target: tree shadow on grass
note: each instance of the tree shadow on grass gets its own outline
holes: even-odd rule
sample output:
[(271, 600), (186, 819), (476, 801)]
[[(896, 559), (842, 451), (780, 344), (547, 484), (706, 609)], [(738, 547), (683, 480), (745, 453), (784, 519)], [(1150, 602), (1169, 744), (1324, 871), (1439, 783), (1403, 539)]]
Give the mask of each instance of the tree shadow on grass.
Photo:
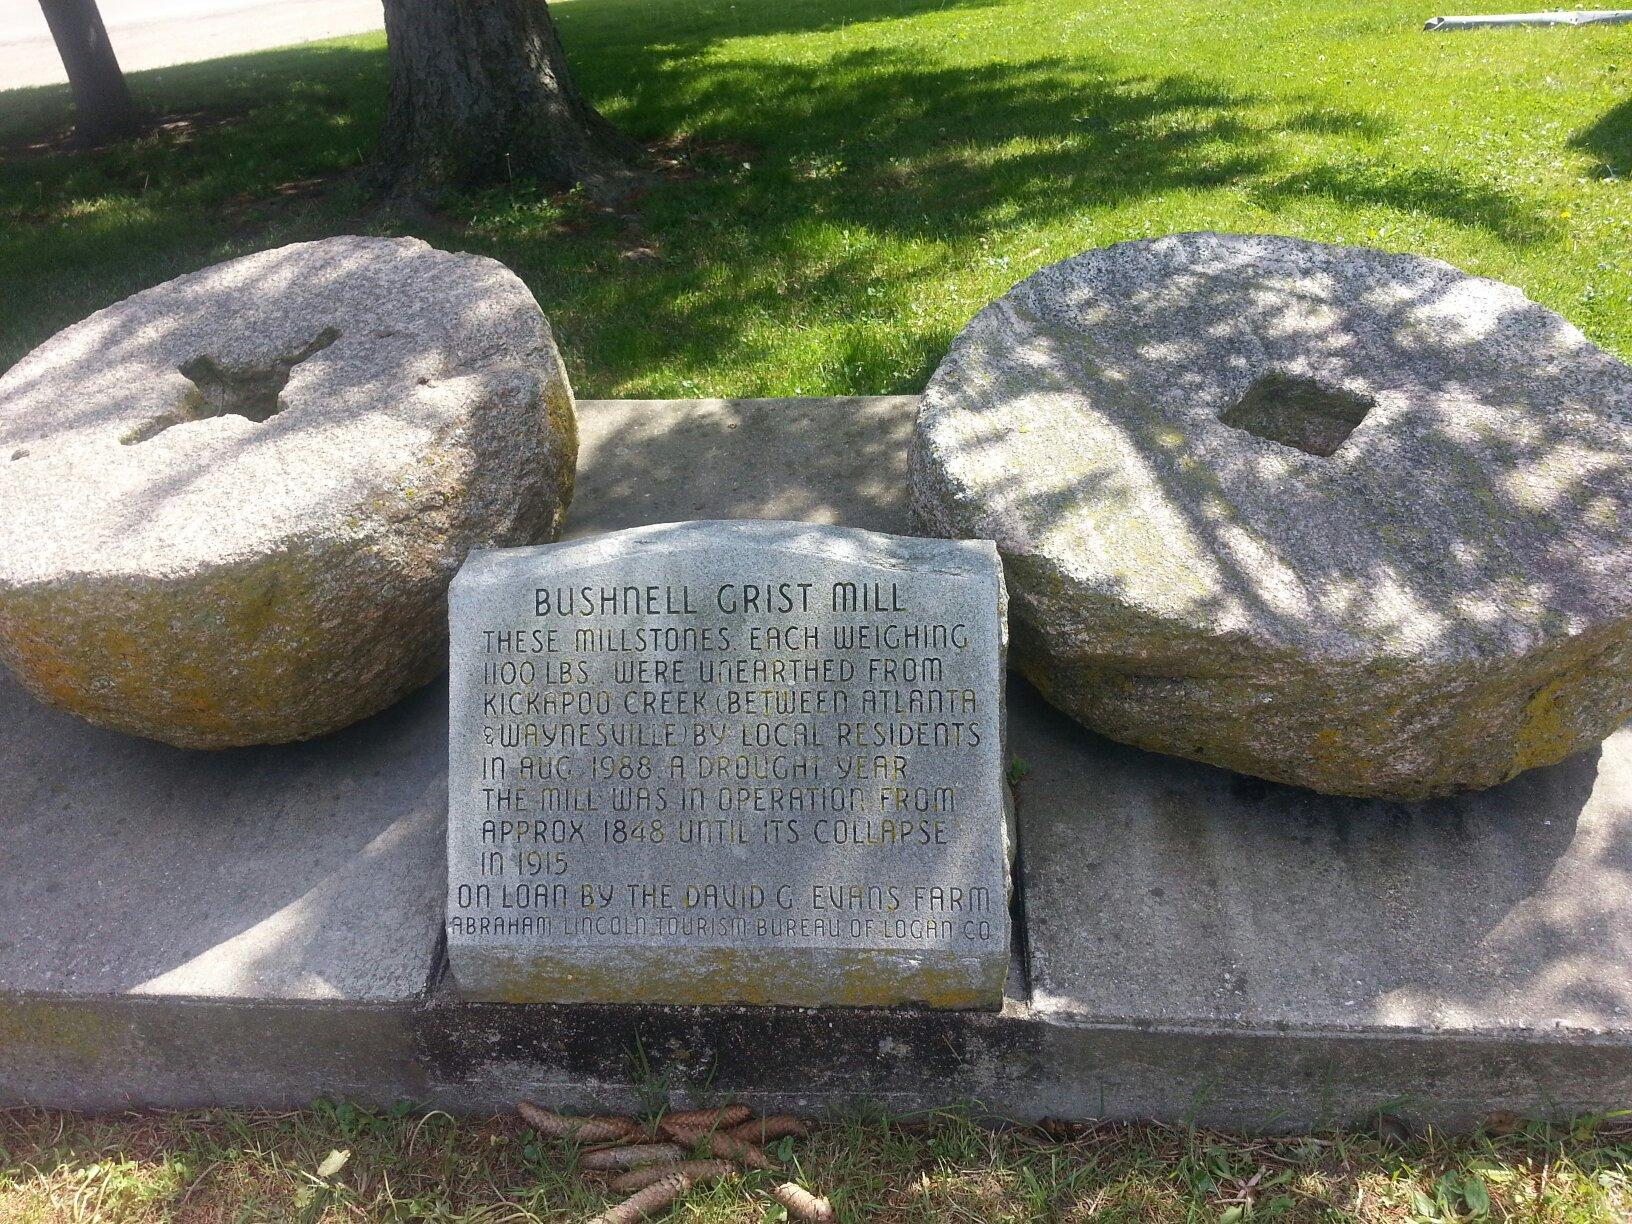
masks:
[[(680, 124), (704, 142), (732, 140), (754, 150), (746, 159), (657, 192), (642, 205), (642, 224), (662, 241), (662, 259), (635, 269), (604, 262), (567, 308), (622, 334), (600, 351), (624, 356), (609, 370), (618, 386), (641, 388), (642, 369), (679, 365), (704, 369), (723, 346), (745, 356), (744, 321), (787, 314), (789, 298), (829, 301), (856, 320), (938, 278), (988, 240), (1071, 222), (1132, 203), (1243, 184), (1272, 208), (1300, 192), (1424, 213), (1520, 244), (1542, 236), (1545, 224), (1506, 192), (1439, 166), (1400, 171), (1365, 148), (1380, 124), (1369, 116), (1306, 106), (1292, 117), (1320, 134), (1355, 133), (1341, 169), (1299, 169), (1277, 146), (1287, 98), (1258, 95), (1195, 75), (1127, 72), (1113, 58), (1073, 56), (1008, 63), (999, 72), (940, 65), (900, 51), (874, 47), (803, 64), (748, 58), (706, 62), (672, 58), (647, 67), (644, 85), (618, 119), (638, 132)], [(830, 355), (833, 383), (800, 391), (894, 392), (916, 390), (950, 337), (938, 328), (882, 356), (851, 330), (844, 338), (864, 351)], [(553, 287), (549, 268), (500, 240), (493, 250), (547, 290)], [(901, 243), (914, 244), (918, 264), (903, 270)], [(634, 337), (616, 320), (639, 317), (643, 334)], [(756, 393), (786, 391), (772, 372)], [(754, 355), (775, 362), (775, 344)], [(877, 297), (857, 303), (858, 285)]]
[(1598, 171), (1602, 174), (1621, 176), (1632, 175), (1632, 100), (1627, 100), (1611, 108), (1589, 127), (1577, 134), (1571, 141), (1571, 146), (1596, 158)]
[(132, 74), (133, 89), (143, 107), (167, 119), (143, 138), (89, 150), (63, 150), (57, 140), (71, 120), (66, 86), (0, 92), (0, 283), (6, 288), (7, 308), (0, 320), (0, 370), (58, 328), (141, 288), (231, 255), (294, 239), (354, 228), (358, 194), (318, 202), (318, 188), (359, 166), (373, 150), (384, 107), (385, 62), (382, 50), (345, 44), (292, 48)]
[[(686, 393), (681, 375), (755, 364), (764, 373), (696, 390), (786, 393), (789, 331), (766, 320), (843, 320), (806, 344), (822, 348), (812, 391), (914, 391), (947, 343), (947, 323), (914, 317), (913, 307), (992, 242), (1071, 225), (1118, 206), (1238, 185), (1270, 209), (1305, 194), (1420, 213), (1520, 244), (1538, 236), (1542, 223), (1496, 186), (1436, 165), (1397, 171), (1372, 144), (1387, 123), (1314, 98), (1252, 93), (1204, 76), (1131, 70), (1123, 57), (1092, 53), (970, 66), (941, 56), (942, 33), (968, 33), (945, 13), (986, 6), (986, 0), (833, 0), (799, 5), (737, 0), (597, 0), (560, 6), (563, 38), (586, 90), (630, 133), (651, 142), (682, 133), (724, 151), (695, 158), (691, 178), (660, 180), (625, 219), (594, 215), (567, 230), (535, 222), (562, 207), (538, 192), (505, 192), (500, 223), (472, 225), (483, 204), (455, 202), (444, 221), (379, 219), (361, 191), (274, 211), (262, 208), (290, 183), (337, 181), (371, 155), (384, 107), (384, 48), (355, 42), (264, 53), (135, 75), (136, 90), (155, 111), (204, 110), (238, 120), (92, 153), (0, 161), (0, 279), (19, 293), (0, 341), (0, 367), (71, 320), (147, 284), (243, 251), (333, 232), (414, 232), (439, 245), (479, 249), (516, 267), (558, 325), (583, 392), (657, 391)], [(925, 33), (859, 49), (850, 41), (752, 45), (745, 38), (919, 21)], [(1280, 141), (1290, 129), (1338, 161), (1310, 167)], [(15, 129), (4, 113), (18, 95), (0, 95), (0, 132)]]
[(1424, 166), (1406, 167), (1370, 164), (1330, 163), (1271, 178), (1253, 186), (1253, 197), (1266, 207), (1280, 207), (1300, 197), (1321, 196), (1336, 203), (1384, 206), (1404, 212), (1431, 215), (1469, 228), (1479, 228), (1517, 246), (1544, 240), (1552, 230), (1547, 220), (1511, 193), (1435, 167)]

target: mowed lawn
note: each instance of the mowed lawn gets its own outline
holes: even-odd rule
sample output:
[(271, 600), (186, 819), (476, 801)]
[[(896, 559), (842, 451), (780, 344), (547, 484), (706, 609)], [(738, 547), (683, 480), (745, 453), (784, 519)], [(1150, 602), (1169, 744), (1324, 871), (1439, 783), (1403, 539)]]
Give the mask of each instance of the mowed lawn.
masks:
[[(35, 150), (65, 127), (65, 88), (0, 93), (0, 367), (81, 315), (153, 282), (247, 250), (337, 231), (405, 232), (501, 258), (528, 280), (563, 339), (582, 396), (880, 393), (916, 390), (971, 313), (1037, 267), (1101, 243), (1191, 229), (1271, 231), (1428, 254), (1517, 284), (1620, 354), (1632, 357), (1632, 27), (1422, 34), (1423, 3), (1262, 0), (1199, 0), (1163, 6), (1072, 0), (564, 0), (555, 11), (581, 82), (612, 119), (674, 163), (643, 196), (614, 212), (527, 185), (447, 202), (436, 216), (380, 213), (359, 178), (381, 121), (386, 73), (382, 35), (137, 75), (135, 90), (170, 126), (137, 144), (87, 154)], [(1510, 8), (1508, 0), (1459, 2), (1458, 11)]]

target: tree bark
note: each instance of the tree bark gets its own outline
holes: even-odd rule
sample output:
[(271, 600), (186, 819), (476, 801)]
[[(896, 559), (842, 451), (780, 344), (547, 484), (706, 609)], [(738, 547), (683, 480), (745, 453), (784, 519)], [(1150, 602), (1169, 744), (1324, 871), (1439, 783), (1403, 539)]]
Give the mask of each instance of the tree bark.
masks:
[(564, 186), (582, 184), (595, 198), (616, 198), (636, 184), (639, 151), (583, 98), (570, 74), (545, 0), (383, 0), (391, 69), (389, 107), (379, 155), (387, 185), (398, 194), (421, 194), (445, 187), (470, 187), (532, 178)]
[(83, 141), (95, 143), (133, 134), (141, 128), (141, 121), (105, 29), (96, 0), (41, 0), (42, 10), (66, 70), (76, 108), (76, 135)]

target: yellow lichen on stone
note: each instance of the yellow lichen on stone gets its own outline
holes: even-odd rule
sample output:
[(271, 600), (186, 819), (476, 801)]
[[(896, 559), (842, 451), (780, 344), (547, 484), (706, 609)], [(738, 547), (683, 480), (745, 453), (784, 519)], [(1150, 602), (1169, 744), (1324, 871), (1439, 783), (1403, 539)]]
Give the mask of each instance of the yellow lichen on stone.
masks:
[(638, 1002), (680, 1005), (770, 1005), (875, 1007), (909, 1004), (948, 1009), (988, 1008), (1003, 986), (981, 979), (970, 964), (886, 953), (867, 948), (823, 949), (717, 947), (674, 949), (600, 948), (581, 954), (543, 950), (514, 966), (493, 996), (503, 1002)]

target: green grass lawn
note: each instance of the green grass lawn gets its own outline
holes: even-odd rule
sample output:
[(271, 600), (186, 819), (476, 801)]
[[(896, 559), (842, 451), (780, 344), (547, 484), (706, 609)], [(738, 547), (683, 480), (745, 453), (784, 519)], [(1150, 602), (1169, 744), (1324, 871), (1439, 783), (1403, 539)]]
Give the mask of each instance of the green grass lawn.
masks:
[[(1449, 1140), (1429, 1134), (1394, 1143), (1352, 1134), (1257, 1139), (1156, 1126), (1102, 1126), (1062, 1136), (1027, 1128), (987, 1129), (952, 1113), (894, 1120), (849, 1118), (773, 1152), (785, 1169), (695, 1192), (667, 1218), (683, 1224), (770, 1224), (765, 1189), (790, 1176), (827, 1195), (845, 1223), (1038, 1221), (1107, 1224), (1367, 1221), (1436, 1224), (1480, 1219), (1566, 1224), (1624, 1221), (1632, 1210), (1632, 1128), (1608, 1120), (1584, 1121), (1560, 1132), (1504, 1120), (1500, 1134)], [(161, 1114), (92, 1119), (35, 1111), (0, 1112), (0, 1218), (11, 1224), (107, 1220), (120, 1224), (385, 1221), (583, 1221), (614, 1200), (576, 1170), (574, 1149), (537, 1138), (511, 1118), (456, 1121), (443, 1113), (374, 1115), (348, 1106), (294, 1112)], [(319, 1174), (331, 1152), (347, 1153), (343, 1168), (327, 1177)]]
[[(368, 158), (382, 115), (386, 56), (378, 35), (137, 75), (134, 88), (152, 109), (179, 117), (170, 129), (129, 146), (85, 154), (28, 151), (65, 127), (66, 89), (0, 92), (0, 366), (90, 310), (180, 271), (290, 239), (354, 230), (418, 233), (432, 242), (495, 254), (528, 280), (565, 341), (579, 394), (598, 396), (904, 392), (918, 389), (954, 334), (981, 305), (1039, 266), (1102, 243), (1193, 228), (1273, 231), (1433, 255), (1519, 285), (1611, 349), (1632, 357), (1632, 27), (1420, 34), (1424, 4), (1319, 0), (1204, 0), (1160, 6), (1086, 0), (569, 0), (556, 8), (564, 40), (587, 91), (630, 133), (682, 156), (679, 168), (618, 214), (526, 186), (450, 203), (442, 216), (405, 221), (374, 212), (352, 171)], [(1460, 9), (1511, 8), (1500, 0)]]

